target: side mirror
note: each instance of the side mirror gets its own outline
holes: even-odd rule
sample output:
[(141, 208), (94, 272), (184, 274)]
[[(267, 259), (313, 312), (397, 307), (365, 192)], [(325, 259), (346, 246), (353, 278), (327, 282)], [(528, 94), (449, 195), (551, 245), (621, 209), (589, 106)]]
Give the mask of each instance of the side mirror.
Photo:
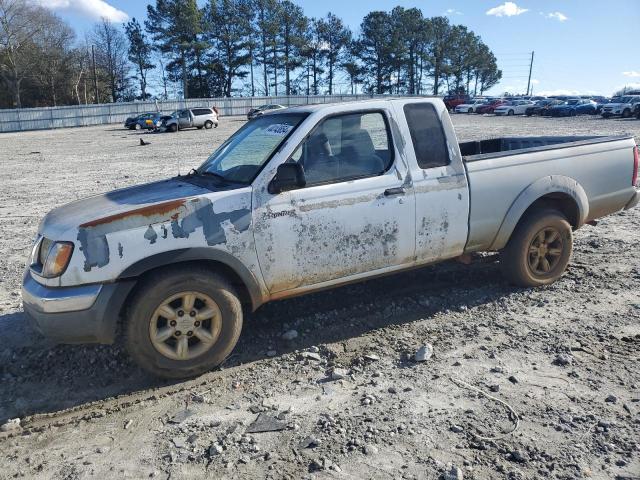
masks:
[(284, 163), (278, 166), (276, 174), (270, 182), (268, 186), (268, 192), (272, 194), (277, 194), (282, 192), (304, 187), (306, 185), (306, 181), (303, 166), (296, 162), (292, 163)]

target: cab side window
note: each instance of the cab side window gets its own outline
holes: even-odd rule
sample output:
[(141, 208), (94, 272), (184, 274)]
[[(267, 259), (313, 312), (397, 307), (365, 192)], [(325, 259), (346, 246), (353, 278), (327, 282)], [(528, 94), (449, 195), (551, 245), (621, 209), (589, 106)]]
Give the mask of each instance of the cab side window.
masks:
[(428, 103), (405, 104), (404, 109), (405, 116), (408, 124), (417, 162), (420, 168), (425, 169), (439, 167), (448, 165), (450, 162), (446, 139), (441, 121), (434, 106)]
[(303, 165), (308, 186), (346, 181), (356, 179), (381, 175), (389, 168), (393, 160), (390, 135), (385, 118), (381, 112), (365, 112), (331, 117), (321, 122), (310, 135), (296, 150), (291, 159)]

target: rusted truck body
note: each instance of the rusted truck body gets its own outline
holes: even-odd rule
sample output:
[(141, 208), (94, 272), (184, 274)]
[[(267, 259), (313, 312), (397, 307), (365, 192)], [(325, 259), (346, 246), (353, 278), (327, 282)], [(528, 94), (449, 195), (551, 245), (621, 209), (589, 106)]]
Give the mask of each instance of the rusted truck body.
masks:
[(220, 146), (202, 166), (188, 175), (93, 196), (52, 210), (42, 221), (25, 275), (22, 293), (25, 310), (44, 334), (64, 343), (113, 342), (118, 334), (125, 334), (130, 353), (144, 368), (160, 376), (179, 377), (196, 375), (219, 364), (232, 351), (242, 328), (242, 309), (256, 310), (263, 303), (483, 251), (501, 251), (503, 270), (510, 281), (526, 287), (551, 283), (562, 275), (571, 255), (572, 231), (603, 216), (635, 206), (639, 200), (637, 148), (633, 137), (534, 137), (494, 139), (459, 144), (444, 103), (436, 98), (411, 98), (296, 107), (267, 114), (248, 123)]

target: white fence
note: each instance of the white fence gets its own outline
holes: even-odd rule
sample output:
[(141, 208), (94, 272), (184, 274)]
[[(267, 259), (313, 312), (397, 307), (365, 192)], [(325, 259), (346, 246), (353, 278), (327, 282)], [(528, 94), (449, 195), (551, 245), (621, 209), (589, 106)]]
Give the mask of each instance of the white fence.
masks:
[(245, 115), (250, 108), (266, 104), (281, 104), (287, 106), (321, 103), (339, 102), (373, 97), (373, 95), (320, 95), (313, 96), (240, 97), (228, 98), (201, 98), (197, 99), (100, 104), (39, 108), (0, 110), (0, 132), (8, 132), (73, 127), (115, 123), (123, 123), (127, 117), (141, 113), (158, 111), (167, 114), (181, 108), (217, 106), (222, 116)]

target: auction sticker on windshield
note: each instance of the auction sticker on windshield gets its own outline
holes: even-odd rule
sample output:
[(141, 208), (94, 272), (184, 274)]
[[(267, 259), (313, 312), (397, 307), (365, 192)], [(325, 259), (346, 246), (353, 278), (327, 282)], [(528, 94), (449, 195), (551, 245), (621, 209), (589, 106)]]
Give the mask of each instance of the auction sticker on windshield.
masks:
[(292, 129), (294, 125), (284, 124), (274, 124), (266, 128), (264, 132), (266, 135), (270, 135), (282, 137), (286, 136)]

